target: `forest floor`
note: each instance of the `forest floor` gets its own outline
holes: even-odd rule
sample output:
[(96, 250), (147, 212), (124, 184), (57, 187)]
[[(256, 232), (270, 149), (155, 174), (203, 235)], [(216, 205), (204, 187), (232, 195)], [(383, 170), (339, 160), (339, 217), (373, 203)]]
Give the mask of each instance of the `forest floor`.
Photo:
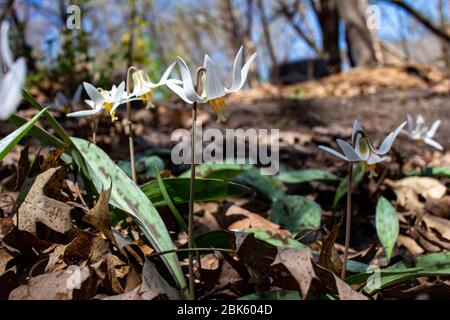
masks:
[[(274, 86), (259, 86), (227, 98), (227, 125), (215, 124), (216, 117), (206, 105), (200, 107), (199, 120), (205, 128), (280, 129), (280, 161), (285, 169), (299, 170), (315, 168), (329, 171), (339, 177), (346, 177), (346, 165), (318, 149), (318, 145), (336, 146), (334, 141), (339, 138), (349, 141), (353, 120), (359, 120), (366, 132), (378, 142), (405, 120), (407, 114), (423, 116), (429, 123), (440, 118), (442, 123), (435, 137), (446, 149), (443, 153), (413, 143), (401, 134), (393, 147), (392, 161), (379, 168), (379, 180), (363, 179), (355, 192), (354, 221), (352, 227), (351, 253), (366, 263), (387, 264), (377, 237), (374, 219), (377, 195), (381, 194), (393, 201), (400, 215), (400, 236), (390, 264), (420, 254), (450, 249), (450, 228), (448, 224), (450, 196), (448, 190), (450, 179), (441, 179), (439, 183), (448, 189), (437, 198), (428, 197), (426, 192), (418, 192), (411, 204), (402, 203), (396, 183), (410, 171), (428, 167), (450, 167), (450, 111), (450, 78), (438, 71), (420, 67), (387, 67), (370, 70), (363, 69), (279, 89)], [(250, 228), (257, 226), (269, 230), (290, 229), (286, 226), (277, 226), (266, 220), (271, 213), (271, 203), (258, 196), (249, 198), (236, 198), (196, 205), (196, 235), (212, 230)], [(133, 113), (137, 154), (143, 154), (154, 147), (169, 148), (174, 144), (170, 142), (171, 133), (178, 128), (190, 129), (190, 111), (179, 101), (158, 104), (156, 111), (149, 111), (139, 106)], [(233, 298), (254, 292), (254, 284), (236, 280), (236, 285), (231, 284), (238, 275), (221, 267), (222, 256), (215, 254), (205, 256), (206, 278), (213, 282), (199, 289), (199, 294), (209, 298)], [(294, 184), (284, 185), (287, 195), (301, 194), (315, 200), (322, 208), (322, 225), (331, 230), (343, 212), (344, 205), (333, 207), (335, 187), (315, 182), (314, 187)], [(418, 298), (449, 297), (450, 287), (448, 281), (439, 282), (419, 279), (408, 282), (408, 289), (395, 287), (382, 292), (377, 298)], [(100, 123), (97, 139), (99, 146), (115, 160), (126, 160), (128, 156), (128, 138), (122, 135), (124, 120), (111, 125), (105, 117)], [(86, 119), (72, 120), (55, 111), (57, 118), (70, 135), (90, 139), (90, 123)], [(3, 189), (16, 173), (16, 167), (20, 157), (20, 147), (5, 158), (0, 173)], [(446, 220), (446, 225), (439, 228), (420, 225), (424, 214)], [(322, 229), (304, 239), (311, 248), (319, 248), (326, 231)], [(166, 152), (161, 156), (170, 172), (177, 175), (187, 168), (170, 165), (169, 156)], [(344, 241), (343, 227), (336, 240), (336, 250), (341, 253)], [(110, 288), (102, 290), (97, 299), (121, 292)], [(36, 153), (39, 148), (31, 138), (23, 141), (31, 145), (30, 154)], [(173, 240), (181, 245), (187, 240), (180, 232)], [(0, 135), (4, 135), (13, 128), (7, 125), (0, 128)], [(162, 208), (162, 216), (169, 216), (168, 210)], [(25, 109), (22, 114), (28, 117), (32, 112)], [(186, 212), (187, 207), (182, 204), (180, 212)], [(142, 177), (142, 184), (149, 180)], [(15, 297), (24, 297), (16, 292)], [(3, 291), (2, 297), (9, 295)]]

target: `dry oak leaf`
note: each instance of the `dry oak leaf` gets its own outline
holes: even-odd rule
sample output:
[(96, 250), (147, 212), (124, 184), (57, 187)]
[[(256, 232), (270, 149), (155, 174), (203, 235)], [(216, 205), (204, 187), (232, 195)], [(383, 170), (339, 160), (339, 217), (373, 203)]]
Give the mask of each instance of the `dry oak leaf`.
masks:
[(285, 248), (279, 248), (275, 260), (272, 265), (283, 264), (291, 274), (295, 278), (299, 285), (303, 298), (305, 299), (309, 290), (312, 280), (316, 277), (313, 266), (311, 260), (311, 254), (309, 249)]
[(103, 190), (100, 194), (99, 198), (95, 206), (83, 217), (83, 221), (93, 226), (103, 233), (107, 239), (111, 241), (117, 246), (115, 235), (114, 237), (111, 227), (111, 221), (109, 209), (109, 201), (112, 189), (112, 186), (107, 190)]
[(228, 231), (229, 230), (256, 229), (268, 231), (275, 231), (287, 236), (291, 236), (291, 233), (289, 231), (281, 229), (280, 226), (271, 222), (258, 214), (249, 211), (240, 207), (233, 205), (225, 212), (224, 222), (227, 226)]
[(19, 230), (24, 230), (36, 235), (36, 223), (40, 222), (52, 229), (60, 233), (65, 233), (73, 229), (70, 212), (72, 208), (71, 206), (60, 201), (47, 197), (44, 193), (45, 186), (59, 169), (59, 168), (52, 168), (37, 176), (35, 181), (23, 203), (19, 209), (18, 213), (20, 217), (19, 222)]
[(30, 279), (30, 284), (23, 285), (13, 290), (9, 296), (9, 300), (71, 300), (73, 297), (73, 293), (74, 289), (79, 288), (83, 282), (89, 278), (89, 270), (88, 266), (83, 268), (77, 268), (71, 271), (67, 270), (62, 270), (58, 272), (48, 273), (39, 275)]
[(6, 267), (9, 261), (13, 259), (14, 258), (6, 248), (2, 247), (0, 247), (0, 275), (1, 275), (7, 270)]
[(401, 206), (409, 210), (414, 211), (418, 210), (422, 212), (424, 205), (419, 199), (419, 195), (426, 199), (430, 198), (439, 199), (445, 195), (447, 188), (436, 179), (427, 177), (408, 177), (403, 179), (395, 181), (388, 179), (386, 179), (384, 183), (393, 189)]
[(435, 230), (441, 237), (448, 241), (450, 241), (450, 220), (438, 217), (428, 214), (427, 214), (423, 216), (422, 220), (426, 225), (429, 229)]

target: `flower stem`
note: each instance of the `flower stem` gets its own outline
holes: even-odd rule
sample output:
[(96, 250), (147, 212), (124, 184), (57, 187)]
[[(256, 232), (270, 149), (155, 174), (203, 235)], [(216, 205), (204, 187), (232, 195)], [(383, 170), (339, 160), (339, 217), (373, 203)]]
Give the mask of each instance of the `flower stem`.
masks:
[(194, 217), (193, 210), (195, 195), (195, 144), (197, 112), (197, 104), (195, 101), (192, 108), (192, 119), (191, 152), (191, 164), (190, 187), (190, 199), (189, 204), (188, 227), (188, 244), (189, 254), (188, 258), (189, 262), (189, 279), (190, 299), (193, 300), (195, 299), (194, 284), (193, 251), (191, 251), (193, 247), (193, 222)]
[[(135, 184), (137, 184), (137, 177), (135, 159), (134, 137), (133, 130), (133, 124), (131, 120), (131, 103), (129, 100), (126, 105), (127, 105), (127, 118), (128, 132), (129, 140), (130, 160), (132, 176), (132, 179)], [(131, 72), (136, 70), (136, 68), (132, 66), (130, 68), (129, 66), (127, 73), (127, 77), (126, 88), (127, 96), (129, 95), (131, 90), (130, 86), (131, 82)]]
[(344, 258), (341, 277), (343, 279), (345, 279), (348, 256), (349, 245), (350, 241), (351, 224), (352, 202), (352, 183), (353, 167), (353, 163), (349, 161), (348, 168), (348, 172), (347, 195), (347, 201), (346, 220), (345, 243), (344, 254)]
[[(194, 276), (194, 266), (193, 259), (194, 261), (193, 242), (194, 212), (195, 190), (195, 145), (196, 133), (197, 111), (197, 102), (194, 102), (192, 108), (192, 118), (191, 141), (191, 164), (190, 187), (189, 212), (188, 221), (188, 242), (189, 258), (188, 256), (189, 264), (189, 283), (190, 299), (195, 301), (195, 296), (194, 285), (195, 281)], [(195, 89), (198, 91), (199, 88), (201, 75), (205, 70), (203, 67), (198, 67), (196, 74), (195, 85)]]

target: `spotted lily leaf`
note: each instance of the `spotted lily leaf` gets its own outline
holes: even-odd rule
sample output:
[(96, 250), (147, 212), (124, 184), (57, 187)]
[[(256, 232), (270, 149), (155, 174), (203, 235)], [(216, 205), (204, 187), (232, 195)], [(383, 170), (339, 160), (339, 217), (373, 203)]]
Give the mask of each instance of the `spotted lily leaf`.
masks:
[[(112, 190), (110, 200), (110, 204), (128, 213), (133, 216), (141, 229), (156, 251), (161, 251), (172, 250), (174, 247), (167, 229), (157, 211), (152, 203), (136, 184), (113, 162), (105, 152), (95, 145), (85, 140), (77, 138), (72, 138), (72, 141), (81, 153), (88, 167), (91, 178), (98, 192), (100, 192), (112, 184)], [(161, 256), (181, 290), (186, 294), (187, 290), (185, 280), (176, 254), (172, 253)]]

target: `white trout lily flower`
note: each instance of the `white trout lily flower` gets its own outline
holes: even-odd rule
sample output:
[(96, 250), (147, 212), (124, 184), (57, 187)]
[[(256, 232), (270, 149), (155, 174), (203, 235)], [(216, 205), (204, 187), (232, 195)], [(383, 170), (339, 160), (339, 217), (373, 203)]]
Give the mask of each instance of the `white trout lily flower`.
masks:
[(69, 99), (62, 91), (58, 92), (56, 96), (56, 104), (54, 107), (58, 109), (61, 108), (67, 113), (72, 108), (77, 105), (80, 104), (81, 100), (82, 89), (83, 89), (82, 85), (80, 84), (77, 88), (72, 98)]
[(408, 113), (407, 117), (408, 129), (401, 132), (403, 132), (418, 144), (422, 144), (424, 143), (431, 146), (440, 151), (443, 151), (443, 146), (433, 139), (441, 123), (440, 119), (436, 121), (431, 125), (431, 128), (425, 125), (425, 119), (420, 115), (418, 115), (415, 123), (413, 119)]
[(370, 177), (376, 177), (376, 164), (390, 159), (386, 155), (390, 150), (396, 138), (406, 124), (406, 122), (402, 123), (398, 128), (387, 136), (380, 145), (378, 149), (374, 147), (369, 137), (364, 132), (359, 122), (355, 120), (353, 125), (352, 136), (352, 145), (344, 141), (339, 139), (336, 141), (340, 148), (342, 153), (325, 146), (319, 146), (319, 148), (345, 161), (352, 162), (364, 162), (366, 167), (368, 167), (370, 171)]
[(132, 96), (128, 97), (125, 92), (125, 82), (123, 82), (118, 86), (113, 85), (112, 89), (108, 91), (101, 88), (96, 88), (92, 85), (86, 82), (82, 83), (90, 99), (85, 101), (92, 109), (70, 113), (66, 116), (70, 117), (74, 117), (91, 116), (96, 115), (104, 111), (111, 117), (112, 123), (118, 119), (115, 114), (115, 110), (122, 104), (132, 100)]
[(179, 85), (182, 81), (175, 79), (168, 79), (176, 63), (175, 61), (166, 69), (158, 83), (153, 83), (145, 73), (143, 70), (138, 70), (132, 74), (133, 84), (134, 87), (130, 97), (135, 97), (140, 100), (144, 101), (146, 104), (146, 109), (155, 107), (152, 101), (153, 93), (153, 89), (171, 83)]
[(7, 120), (16, 110), (22, 98), (22, 89), (24, 85), (27, 71), (26, 62), (24, 58), (19, 58), (15, 61), (13, 60), (13, 56), (10, 48), (8, 35), (9, 33), (9, 23), (3, 22), (0, 28), (0, 103), (0, 120)]
[(183, 59), (179, 57), (177, 59), (182, 79), (182, 86), (168, 82), (167, 86), (188, 104), (209, 102), (211, 109), (218, 114), (218, 118), (217, 122), (227, 122), (224, 113), (226, 106), (224, 99), (224, 95), (241, 90), (245, 83), (251, 66), (256, 58), (255, 52), (244, 65), (243, 48), (242, 46), (237, 54), (234, 62), (232, 78), (232, 83), (229, 88), (225, 87), (213, 62), (207, 54), (204, 59), (205, 79), (204, 87), (202, 95), (197, 94), (189, 69)]

